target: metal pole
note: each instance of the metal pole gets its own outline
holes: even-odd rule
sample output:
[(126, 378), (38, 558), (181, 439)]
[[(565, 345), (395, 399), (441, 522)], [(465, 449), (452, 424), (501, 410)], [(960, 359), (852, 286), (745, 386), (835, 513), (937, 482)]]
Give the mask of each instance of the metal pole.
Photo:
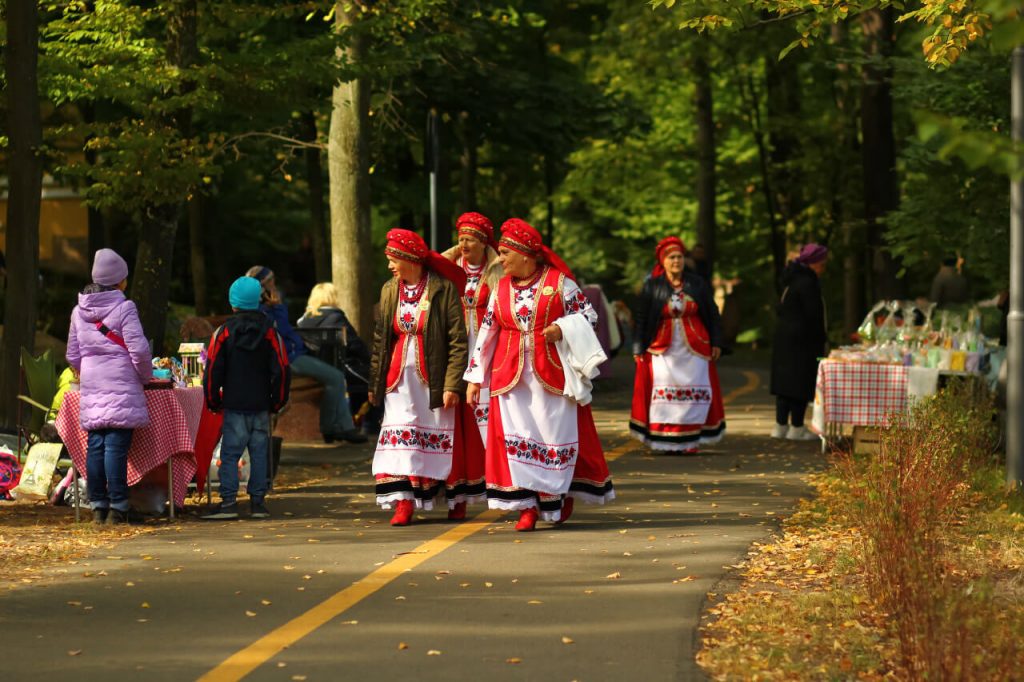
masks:
[(437, 194), (437, 180), (439, 161), (439, 154), (438, 125), (436, 111), (431, 110), (428, 115), (428, 136), (427, 143), (429, 150), (429, 162), (430, 170), (429, 181), (430, 215), (430, 245), (432, 250), (437, 250), (438, 242), (438, 217)]
[[(1007, 389), (1006, 481), (1009, 486), (1019, 485), (1024, 475), (1024, 179), (1018, 176), (1011, 179), (1010, 193), (1011, 207), (1010, 232), (1010, 311), (1008, 316)], [(1024, 143), (1024, 46), (1018, 46), (1013, 50), (1011, 84), (1012, 138), (1016, 144)]]

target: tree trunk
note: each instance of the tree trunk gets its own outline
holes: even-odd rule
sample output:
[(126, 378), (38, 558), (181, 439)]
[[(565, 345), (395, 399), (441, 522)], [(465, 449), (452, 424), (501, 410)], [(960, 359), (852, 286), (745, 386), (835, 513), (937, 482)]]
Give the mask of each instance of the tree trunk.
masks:
[(888, 212), (897, 208), (899, 200), (891, 90), (892, 68), (890, 60), (894, 45), (894, 10), (890, 7), (883, 9), (873, 9), (863, 13), (861, 17), (865, 40), (866, 61), (862, 71), (861, 126), (865, 205), (865, 216), (876, 298), (898, 298), (902, 293), (902, 286), (897, 277), (897, 264), (885, 246), (884, 219)]
[[(324, 187), (322, 169), (321, 151), (319, 147), (306, 147), (305, 152), (306, 170), (309, 189), (310, 229), (311, 241), (315, 254), (315, 262), (316, 278), (318, 282), (331, 281), (331, 257), (326, 222), (326, 213), (324, 205)], [(302, 123), (304, 138), (311, 143), (318, 143), (318, 133), (314, 111), (305, 111), (302, 116)]]
[[(140, 234), (132, 294), (138, 308), (144, 331), (151, 340), (155, 354), (162, 355), (165, 351), (165, 340), (174, 246), (179, 221), (187, 199), (183, 197), (179, 202), (150, 206), (146, 209)], [(198, 62), (197, 29), (197, 0), (176, 0), (173, 11), (168, 14), (166, 49), (168, 63), (179, 69), (186, 69)], [(173, 115), (174, 122), (183, 140), (192, 136), (192, 110), (184, 107)], [(186, 81), (181, 88), (185, 91), (195, 86)]]
[(478, 163), (478, 142), (473, 123), (468, 113), (463, 112), (460, 118), (461, 124), (462, 152), (460, 156), (461, 175), (460, 180), (461, 208), (463, 212), (477, 210), (477, 202), (476, 179)]
[(144, 332), (152, 343), (154, 354), (161, 356), (164, 352), (164, 342), (169, 302), (169, 288), (172, 269), (174, 245), (181, 212), (181, 204), (166, 204), (148, 207), (141, 227), (136, 258), (136, 269), (132, 276), (131, 295), (137, 306)]
[(7, 282), (0, 386), (0, 411), (5, 427), (16, 425), (20, 370), (20, 351), (23, 347), (34, 353), (38, 298), (39, 221), (43, 164), (40, 152), (42, 133), (38, 86), (38, 47), (39, 25), (38, 7), (36, 0), (8, 0), (6, 8), (7, 36), (6, 52), (8, 161), (7, 176), (9, 180), (6, 237)]
[[(369, 168), (369, 85), (364, 77), (334, 85), (332, 97), (332, 110), (328, 146), (328, 159), (333, 281), (338, 290), (341, 305), (364, 339), (372, 333), (373, 292), (372, 243), (371, 238)], [(336, 30), (350, 32), (347, 47), (338, 49), (349, 64), (362, 64), (366, 50), (366, 38), (351, 31), (359, 9), (353, 6), (346, 10), (346, 4), (339, 2), (335, 4)]]
[(205, 316), (211, 313), (209, 297), (209, 285), (207, 276), (205, 252), (206, 252), (203, 236), (205, 232), (203, 222), (203, 200), (201, 194), (195, 193), (188, 203), (188, 217), (191, 271), (196, 315)]
[(848, 43), (848, 31), (845, 23), (837, 23), (831, 28), (832, 42), (838, 52), (834, 87), (836, 106), (838, 114), (837, 147), (839, 155), (838, 161), (835, 165), (836, 183), (833, 193), (833, 219), (840, 226), (843, 249), (843, 329), (845, 338), (857, 330), (864, 312), (864, 289), (861, 279), (861, 263), (864, 251), (858, 221), (850, 210), (850, 197), (851, 175), (845, 159), (857, 156), (857, 138), (856, 103), (852, 85), (852, 75), (850, 65), (845, 56)]
[(709, 275), (713, 273), (716, 254), (716, 150), (714, 132), (714, 121), (711, 74), (704, 45), (699, 44), (693, 65), (695, 80), (695, 106), (697, 130), (696, 141), (698, 162), (697, 183), (698, 208), (697, 213), (697, 227), (698, 241), (704, 246)]
[(772, 179), (769, 167), (768, 152), (762, 123), (760, 98), (752, 77), (748, 75), (746, 82), (748, 92), (747, 103), (751, 113), (751, 129), (758, 152), (759, 166), (762, 178), (762, 191), (765, 201), (769, 224), (770, 249), (772, 257), (774, 286), (778, 295), (782, 290), (781, 282), (784, 269), (786, 265), (786, 235), (779, 223), (779, 215), (776, 209), (776, 197), (773, 190)]
[(773, 175), (776, 195), (775, 207), (783, 224), (794, 224), (803, 208), (797, 158), (800, 146), (799, 129), (801, 122), (800, 86), (795, 52), (780, 62), (773, 51), (766, 59), (766, 125), (770, 149), (770, 170)]

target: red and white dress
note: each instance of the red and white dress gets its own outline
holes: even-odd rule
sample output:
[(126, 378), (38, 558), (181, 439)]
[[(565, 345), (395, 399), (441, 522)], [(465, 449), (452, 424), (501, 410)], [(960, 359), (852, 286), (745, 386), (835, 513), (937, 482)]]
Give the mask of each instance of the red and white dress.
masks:
[[(397, 500), (413, 499), (419, 509), (432, 510), (435, 503), (447, 502), (449, 508), (462, 501), (482, 501), (484, 497), (482, 446), (474, 429), (469, 440), (457, 436), (463, 421), (458, 409), (430, 408), (430, 393), (423, 342), (429, 311), (426, 280), (417, 285), (400, 284), (400, 298), (393, 323), (396, 336), (388, 371), (383, 420), (372, 467), (376, 482), (377, 503), (389, 510)], [(475, 467), (465, 464), (474, 459), (480, 462)]]
[[(489, 287), (483, 276), (486, 267), (486, 263), (479, 266), (472, 266), (464, 258), (460, 258), (459, 263), (467, 275), (467, 281), (463, 297), (463, 302), (468, 340), (468, 348), (472, 351), (475, 347), (481, 324), (485, 315), (491, 292)], [(482, 442), (486, 444), (489, 409), (489, 401), (490, 393), (488, 384), (481, 385), (479, 402), (475, 408), (471, 408), (473, 418), (480, 433)]]
[(465, 377), (467, 381), (480, 384), (490, 382), (491, 393), (486, 460), (487, 495), (489, 507), (516, 511), (538, 506), (541, 519), (560, 521), (563, 500), (566, 495), (599, 504), (614, 499), (614, 490), (589, 405), (584, 407), (563, 395), (565, 378), (556, 347), (544, 339), (542, 330), (564, 315), (581, 314), (593, 325), (598, 316), (575, 282), (553, 268), (542, 268), (535, 279), (525, 286), (514, 285), (510, 277), (502, 278), (488, 305)]
[(717, 443), (725, 434), (724, 408), (715, 363), (711, 361), (712, 349), (708, 332), (699, 316), (697, 303), (680, 289), (676, 289), (662, 311), (662, 319), (655, 340), (638, 360), (636, 373), (630, 427), (632, 434), (653, 449), (665, 451), (695, 451), (699, 445)]

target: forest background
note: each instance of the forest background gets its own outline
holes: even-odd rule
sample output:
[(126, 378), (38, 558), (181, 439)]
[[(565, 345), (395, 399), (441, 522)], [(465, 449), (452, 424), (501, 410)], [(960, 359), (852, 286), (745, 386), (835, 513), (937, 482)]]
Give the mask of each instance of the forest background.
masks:
[(669, 233), (704, 244), (718, 277), (735, 279), (741, 329), (768, 335), (787, 251), (809, 240), (829, 245), (834, 262), (824, 281), (834, 339), (844, 339), (878, 298), (924, 296), (944, 254), (962, 254), (975, 299), (990, 297), (1008, 287), (1008, 177), (1019, 170), (1020, 153), (1009, 141), (1010, 50), (1023, 33), (1014, 3), (1003, 0), (897, 2), (820, 0), (675, 2), (670, 0), (379, 0), (372, 2), (6, 0), (3, 11), (3, 159), (10, 181), (3, 382), (9, 388), (18, 347), (32, 347), (32, 328), (62, 337), (81, 282), (46, 273), (36, 281), (38, 231), (33, 244), (32, 184), (41, 171), (82, 192), (89, 208), (89, 250), (110, 245), (130, 259), (132, 289), (147, 332), (161, 344), (185, 313), (227, 312), (226, 286), (255, 262), (273, 268), (296, 304), (304, 299), (306, 281), (333, 280), (344, 291), (344, 307), (365, 335), (377, 289), (387, 276), (381, 251), (386, 230), (399, 225), (429, 234), (428, 172), (437, 173), (441, 246), (451, 243), (454, 216), (478, 209), (496, 223), (520, 215), (542, 230), (583, 280), (601, 283), (611, 298), (631, 299), (652, 264), (653, 245)]

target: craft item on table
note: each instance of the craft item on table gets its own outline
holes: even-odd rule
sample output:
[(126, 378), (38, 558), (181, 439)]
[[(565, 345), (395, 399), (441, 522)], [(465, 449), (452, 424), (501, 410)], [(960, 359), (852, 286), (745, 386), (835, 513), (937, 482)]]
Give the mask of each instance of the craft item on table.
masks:
[(978, 352), (968, 352), (966, 358), (965, 371), (975, 373), (979, 372), (981, 369), (981, 364), (982, 354)]
[(178, 352), (189, 385), (200, 385), (203, 372), (206, 362), (206, 352), (205, 345), (201, 342), (196, 342), (192, 343), (181, 343), (178, 348)]
[(956, 350), (951, 353), (950, 370), (955, 371), (965, 371), (967, 353), (962, 350)]
[(939, 359), (937, 367), (941, 370), (951, 370), (951, 362), (953, 351), (948, 348), (941, 348), (939, 351)]

